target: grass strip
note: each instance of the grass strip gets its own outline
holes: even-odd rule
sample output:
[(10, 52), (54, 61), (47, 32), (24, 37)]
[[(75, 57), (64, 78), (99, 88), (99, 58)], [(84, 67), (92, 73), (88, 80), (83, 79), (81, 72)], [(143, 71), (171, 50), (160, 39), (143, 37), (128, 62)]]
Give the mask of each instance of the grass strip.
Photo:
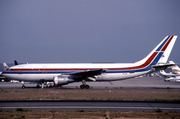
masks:
[(38, 89), (40, 90), (1, 90), (0, 93), (0, 100), (107, 100), (126, 101), (169, 101), (180, 102), (180, 92), (178, 91), (161, 91), (141, 90), (97, 90), (44, 90)]

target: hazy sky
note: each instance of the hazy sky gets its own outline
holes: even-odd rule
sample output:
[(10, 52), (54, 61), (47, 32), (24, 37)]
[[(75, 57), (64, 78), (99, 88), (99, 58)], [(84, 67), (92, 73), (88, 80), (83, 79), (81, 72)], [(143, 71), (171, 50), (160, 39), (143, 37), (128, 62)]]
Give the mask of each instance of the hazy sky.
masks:
[[(0, 7), (0, 62), (12, 63), (15, 59), (21, 63), (46, 62), (50, 63), (77, 62), (119, 62), (126, 63), (135, 62), (143, 58), (167, 35), (180, 35), (180, 0), (0, 0)], [(169, 58), (177, 63), (180, 63), (180, 38), (179, 36)]]

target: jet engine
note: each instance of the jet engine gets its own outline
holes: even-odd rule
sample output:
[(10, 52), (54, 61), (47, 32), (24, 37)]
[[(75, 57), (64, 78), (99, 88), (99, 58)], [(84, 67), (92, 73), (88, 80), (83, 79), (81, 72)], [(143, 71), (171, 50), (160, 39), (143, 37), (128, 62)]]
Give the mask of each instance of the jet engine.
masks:
[(74, 81), (73, 79), (69, 78), (69, 75), (60, 75), (55, 77), (54, 78), (54, 84), (57, 85), (65, 85)]

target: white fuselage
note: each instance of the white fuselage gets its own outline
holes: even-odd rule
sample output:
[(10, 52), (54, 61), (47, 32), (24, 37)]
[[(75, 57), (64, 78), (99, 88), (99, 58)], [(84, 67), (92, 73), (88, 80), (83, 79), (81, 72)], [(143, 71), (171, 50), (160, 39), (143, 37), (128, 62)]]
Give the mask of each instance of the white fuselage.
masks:
[(134, 70), (127, 70), (129, 69), (127, 68), (132, 69), (132, 67), (136, 67), (132, 64), (128, 64), (112, 63), (105, 64), (99, 63), (101, 64), (91, 63), (73, 63), (69, 64), (26, 64), (14, 66), (9, 69), (10, 70), (6, 72), (8, 73), (3, 75), (11, 79), (13, 79), (25, 81), (38, 81), (42, 79), (43, 80), (49, 81), (53, 81), (53, 78), (59, 75), (64, 74), (79, 72), (91, 70), (101, 69), (105, 69), (107, 70), (106, 73), (96, 76), (95, 77), (97, 81), (108, 81), (125, 79), (134, 77), (148, 73), (150, 70), (143, 71), (139, 72), (134, 72)]

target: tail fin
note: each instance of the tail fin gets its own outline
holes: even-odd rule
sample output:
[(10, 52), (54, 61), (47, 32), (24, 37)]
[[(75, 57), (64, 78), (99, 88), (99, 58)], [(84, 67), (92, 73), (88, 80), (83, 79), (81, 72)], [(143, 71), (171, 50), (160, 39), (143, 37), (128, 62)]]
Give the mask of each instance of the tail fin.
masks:
[[(162, 63), (166, 63), (172, 50), (172, 49), (177, 38), (177, 36), (167, 36), (165, 39), (165, 40), (162, 45), (163, 46), (161, 46), (156, 50), (158, 51), (159, 50), (159, 52), (164, 52), (161, 57), (158, 63), (161, 64)], [(162, 49), (159, 49), (160, 47)]]
[(4, 71), (5, 71), (9, 68), (7, 64), (5, 63), (3, 63)]
[[(172, 66), (172, 72), (175, 73), (180, 73), (180, 68), (176, 65), (174, 66)], [(176, 64), (172, 61), (169, 61), (170, 64)]]
[(158, 64), (165, 64), (167, 61), (171, 52), (175, 42), (177, 38), (177, 36), (166, 36), (151, 52), (143, 59), (135, 63), (140, 64), (144, 64), (142, 63), (147, 64), (155, 65)]

